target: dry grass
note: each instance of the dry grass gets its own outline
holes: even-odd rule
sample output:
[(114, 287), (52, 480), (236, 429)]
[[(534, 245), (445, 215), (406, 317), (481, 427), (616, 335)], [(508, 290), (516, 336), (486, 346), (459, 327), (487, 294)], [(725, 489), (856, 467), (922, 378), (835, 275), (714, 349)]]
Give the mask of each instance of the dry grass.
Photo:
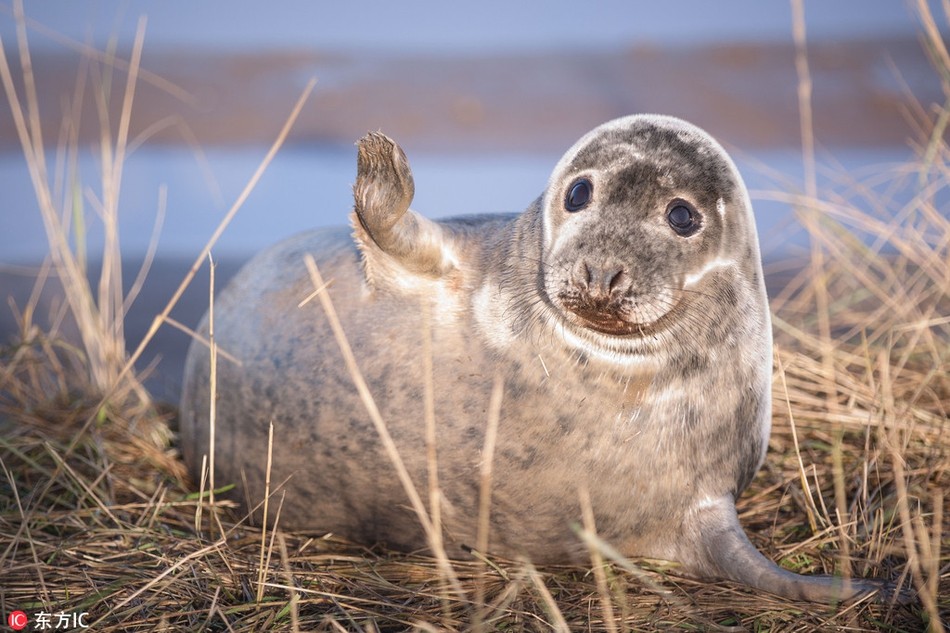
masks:
[[(950, 481), (950, 237), (948, 148), (942, 140), (949, 111), (908, 107), (921, 133), (920, 162), (879, 176), (872, 192), (863, 180), (822, 196), (781, 194), (811, 215), (812, 257), (773, 303), (777, 336), (774, 427), (767, 464), (738, 504), (742, 521), (757, 547), (792, 570), (898, 578), (916, 588), (921, 598), (909, 605), (863, 603), (838, 607), (788, 602), (725, 583), (705, 584), (680, 579), (662, 569), (625, 560), (597, 539), (593, 518), (587, 514), (577, 532), (592, 548), (591, 568), (535, 568), (525, 561), (477, 560), (466, 562), (369, 550), (335, 539), (251, 526), (236, 512), (186, 481), (168, 430), (173, 417), (155, 406), (130, 372), (120, 326), (127, 298), (117, 293), (116, 267), (106, 266), (96, 292), (85, 280), (85, 255), (70, 245), (70, 218), (82, 216), (69, 192), (50, 187), (24, 65), (25, 108), (14, 94), (13, 72), (5, 58), (0, 60), (6, 94), (11, 100), (50, 238), (52, 268), (70, 281), (70, 312), (83, 331), (78, 346), (33, 325), (30, 306), (24, 307), (20, 340), (0, 351), (0, 612), (86, 612), (99, 631), (176, 630), (227, 631), (288, 630), (697, 630), (940, 630), (950, 616), (950, 513), (943, 507)], [(106, 219), (117, 211), (126, 106), (114, 134), (103, 111), (102, 163), (110, 165), (101, 211)], [(89, 57), (103, 71), (122, 69), (128, 107), (132, 104), (140, 43), (130, 61), (109, 54)], [(406, 486), (423, 524), (436, 525), (410, 481)], [(291, 115), (256, 178), (279, 146), (295, 115)], [(68, 132), (61, 147), (65, 166), (73, 149)], [(938, 39), (930, 38), (936, 60), (947, 55)], [(165, 325), (175, 296), (152, 329)], [(427, 499), (438, 499), (438, 481), (431, 481)], [(218, 231), (195, 263), (205, 261)], [(228, 215), (232, 218), (253, 181)], [(19, 58), (29, 59), (24, 39)]]

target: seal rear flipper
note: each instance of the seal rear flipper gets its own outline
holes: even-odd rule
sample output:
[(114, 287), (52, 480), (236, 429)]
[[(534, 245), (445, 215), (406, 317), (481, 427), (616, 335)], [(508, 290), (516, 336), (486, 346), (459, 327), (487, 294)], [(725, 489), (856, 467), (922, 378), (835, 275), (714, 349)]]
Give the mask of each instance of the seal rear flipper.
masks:
[(825, 575), (800, 575), (783, 569), (761, 554), (749, 541), (738, 520), (733, 500), (730, 496), (709, 503), (695, 510), (693, 527), (696, 531), (697, 556), (690, 571), (704, 577), (731, 580), (790, 599), (829, 603), (853, 601), (872, 595), (881, 601), (889, 600), (896, 595), (897, 602), (907, 602), (907, 593), (897, 592), (891, 583), (866, 579), (849, 579)]
[(352, 219), (354, 235), (363, 258), (367, 280), (373, 286), (409, 272), (431, 278), (441, 277), (455, 268), (455, 257), (450, 238), (439, 224), (423, 217), (409, 209), (414, 193), (414, 182), (409, 164), (404, 152), (396, 143), (380, 132), (371, 132), (358, 141), (358, 171), (354, 191), (354, 211)]

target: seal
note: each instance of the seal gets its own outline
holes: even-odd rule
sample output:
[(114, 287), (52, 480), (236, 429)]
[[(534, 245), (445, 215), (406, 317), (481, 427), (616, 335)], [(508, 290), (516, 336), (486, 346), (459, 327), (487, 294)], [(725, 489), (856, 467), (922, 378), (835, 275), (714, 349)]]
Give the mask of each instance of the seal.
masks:
[[(415, 191), (409, 163), (401, 148), (379, 132), (360, 139), (351, 228), (307, 232), (266, 250), (247, 264), (215, 302), (215, 341), (241, 364), (219, 361), (217, 374), (216, 483), (236, 483), (249, 501), (263, 500), (269, 423), (274, 424), (272, 481), (282, 496), (280, 527), (337, 533), (361, 542), (414, 551), (429, 546), (317, 302), (300, 304), (315, 291), (303, 261), (308, 254), (315, 259), (369, 389), (415, 486), (425, 489), (430, 467), (425, 430), (426, 336), (430, 336), (437, 426), (436, 452), (444, 544), (450, 556), (462, 556), (478, 537), (479, 475), (494, 380), (504, 385), (492, 465), (488, 553), (548, 563), (586, 560), (589, 554), (571, 527), (582, 516), (578, 489), (587, 489), (599, 536), (627, 555), (678, 562), (683, 574), (704, 579), (727, 579), (790, 598), (820, 601), (851, 600), (884, 588), (873, 581), (797, 575), (779, 568), (753, 548), (739, 524), (734, 503), (764, 460), (770, 428), (772, 356), (771, 324), (750, 200), (736, 167), (717, 141), (690, 123), (666, 116), (635, 115), (605, 123), (581, 138), (557, 163), (544, 192), (522, 214), (461, 217), (434, 222), (409, 209)], [(181, 450), (195, 478), (209, 449), (209, 353), (196, 341), (188, 354), (181, 408)], [(475, 195), (491, 197), (491, 183), (482, 183)]]

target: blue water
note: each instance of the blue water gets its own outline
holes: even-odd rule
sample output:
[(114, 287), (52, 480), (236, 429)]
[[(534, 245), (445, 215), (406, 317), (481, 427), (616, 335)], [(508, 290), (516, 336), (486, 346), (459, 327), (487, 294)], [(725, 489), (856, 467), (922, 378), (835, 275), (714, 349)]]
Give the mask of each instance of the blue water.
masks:
[[(367, 3), (233, 0), (151, 2), (147, 0), (48, 0), (25, 3), (31, 22), (30, 45), (34, 53), (63, 53), (72, 50), (49, 31), (103, 48), (112, 36), (121, 50), (130, 48), (139, 16), (148, 13), (143, 65), (149, 67), (149, 54), (162, 51), (195, 51), (196, 59), (207, 53), (300, 50), (345, 53), (354, 60), (371, 60), (402, 54), (474, 57), (506, 53), (544, 53), (648, 47), (659, 52), (722, 42), (791, 42), (791, 13), (789, 1), (738, 0), (635, 3), (624, 0), (595, 2), (484, 0), (478, 3), (452, 3), (436, 0)], [(166, 263), (164, 275), (153, 276), (127, 318), (127, 336), (135, 346), (182, 277), (187, 261), (197, 256), (262, 159), (266, 147), (208, 146), (200, 157), (184, 146), (152, 146), (139, 149), (126, 160), (120, 204), (121, 247), (128, 264), (135, 268), (148, 247), (156, 219), (160, 188), (167, 187), (167, 206), (157, 254)], [(213, 251), (220, 261), (230, 258), (232, 264), (281, 239), (309, 228), (347, 223), (355, 170), (354, 146), (299, 145), (283, 147)], [(441, 154), (418, 152), (407, 146), (416, 181), (415, 210), (432, 218), (471, 213), (520, 211), (543, 190), (559, 153)], [(31, 291), (30, 279), (6, 265), (36, 265), (48, 252), (47, 241), (24, 160), (19, 151), (0, 151), (0, 284), (15, 285), (21, 307)], [(751, 191), (765, 259), (805, 246), (805, 235), (794, 223), (789, 205), (774, 199), (802, 189), (801, 157), (795, 150), (759, 151), (748, 156), (730, 149)], [(895, 172), (886, 165), (909, 161), (910, 151), (896, 147), (874, 151), (842, 150), (821, 154), (822, 188), (829, 197), (841, 196), (876, 214), (894, 213), (913, 191), (881, 180), (875, 174)], [(914, 34), (918, 26), (910, 4), (897, 0), (805, 0), (809, 42)], [(175, 401), (188, 337), (167, 327), (161, 330), (142, 363), (163, 356), (151, 388)], [(84, 153), (79, 159), (90, 259), (95, 260), (103, 241), (94, 201), (101, 198), (98, 163)], [(192, 326), (204, 311), (206, 280), (198, 281), (172, 314)], [(0, 37), (9, 56), (14, 52), (15, 31), (9, 0), (0, 0)], [(0, 311), (0, 344), (16, 328), (7, 311)], [(320, 76), (322, 90), (352, 75), (336, 76), (331, 63)], [(896, 79), (888, 72), (871, 80), (890, 88)], [(847, 182), (868, 183), (869, 193), (857, 194)], [(696, 91), (675, 97), (703, 101), (702, 85)], [(937, 0), (927, 0), (942, 25), (945, 21)], [(913, 86), (920, 84), (913, 76), (903, 76)]]
[[(164, 147), (139, 150), (127, 162), (120, 206), (122, 250), (128, 265), (126, 281), (134, 277), (153, 230), (159, 186), (167, 185), (167, 211), (158, 249), (159, 264), (126, 319), (126, 331), (130, 346), (136, 346), (185, 273), (188, 262), (196, 257), (265, 154), (262, 148), (210, 149), (203, 165), (188, 149)], [(215, 248), (220, 285), (236, 270), (236, 263), (280, 239), (312, 227), (345, 224), (351, 205), (351, 184), (355, 175), (355, 149), (296, 146), (281, 151)], [(541, 192), (558, 155), (429, 155), (410, 155), (416, 182), (415, 209), (430, 217), (491, 211), (519, 211)], [(0, 157), (0, 297), (12, 290), (17, 305), (24, 305), (32, 289), (30, 278), (8, 264), (36, 265), (48, 250), (23, 158), (8, 152)], [(806, 247), (804, 233), (792, 223), (790, 206), (767, 199), (801, 190), (801, 159), (795, 151), (774, 151), (747, 156), (733, 152), (751, 190), (765, 260)], [(871, 153), (852, 151), (823, 155), (822, 185), (831, 198), (840, 195), (876, 213), (875, 204), (909, 200), (911, 187), (889, 192), (891, 181), (877, 182), (879, 174), (894, 174), (893, 164), (906, 162), (910, 153), (896, 149)], [(159, 362), (148, 386), (157, 397), (176, 401), (188, 337), (170, 328), (162, 328), (141, 361), (140, 368)], [(190, 326), (198, 322), (206, 306), (207, 273), (205, 267), (172, 315)], [(90, 228), (89, 251), (93, 260), (102, 240), (92, 209), (86, 204)], [(17, 329), (10, 310), (0, 311), (0, 345)], [(871, 185), (871, 200), (863, 200), (846, 184), (850, 181)], [(80, 162), (84, 178), (94, 178), (98, 172), (94, 161), (87, 155)], [(52, 313), (50, 306), (40, 306), (39, 315)]]
[[(160, 187), (167, 187), (167, 206), (158, 249), (159, 256), (191, 258), (197, 255), (255, 170), (265, 152), (262, 148), (211, 148), (200, 159), (190, 149), (175, 147), (140, 149), (126, 161), (120, 204), (120, 231), (123, 253), (131, 258), (145, 254), (156, 219)], [(213, 251), (220, 256), (244, 257), (287, 236), (309, 228), (345, 224), (351, 205), (351, 186), (355, 176), (355, 147), (330, 148), (303, 145), (284, 148), (276, 157)], [(412, 208), (433, 219), (457, 214), (520, 211), (541, 193), (559, 156), (534, 154), (464, 155), (423, 154), (410, 156), (417, 188)], [(801, 160), (798, 152), (782, 150), (746, 155), (736, 152), (736, 160), (752, 194), (757, 222), (766, 256), (805, 242), (802, 236), (784, 228), (790, 212), (789, 205), (771, 200), (777, 193), (802, 191)], [(36, 262), (47, 252), (46, 238), (22, 155), (0, 153), (0, 191), (4, 191), (0, 216), (0, 264)], [(910, 152), (898, 148), (871, 152), (852, 150), (821, 154), (822, 183), (855, 200), (843, 182), (866, 182), (893, 163), (903, 163), (911, 158)], [(102, 197), (97, 188), (99, 166), (86, 154), (79, 162), (88, 200)], [(89, 253), (94, 254), (102, 245), (101, 225), (90, 202), (85, 202)]]
[[(153, 50), (316, 50), (418, 52), (441, 55), (615, 48), (619, 46), (651, 45), (660, 50), (718, 42), (751, 41), (791, 41), (790, 2), (684, 0), (676, 3), (632, 3), (616, 0), (593, 3), (559, 2), (489, 0), (465, 4), (428, 0), (364, 3), (315, 3), (302, 0), (274, 3), (237, 0), (193, 3), (138, 0), (47, 0), (26, 3), (27, 15), (38, 22), (30, 30), (32, 50), (66, 51), (45, 29), (101, 46), (113, 35), (121, 48), (131, 43), (139, 15), (148, 13), (145, 60)], [(122, 251), (131, 257), (144, 252), (153, 230), (161, 185), (167, 185), (167, 212), (158, 254), (166, 257), (195, 256), (264, 156), (264, 147), (208, 147), (202, 159), (184, 147), (150, 147), (141, 149), (126, 162), (121, 204)], [(222, 255), (244, 256), (299, 230), (346, 222), (355, 170), (355, 147), (300, 146), (283, 148), (214, 251)], [(558, 156), (554, 154), (420, 155), (410, 153), (418, 192), (413, 207), (427, 216), (521, 210), (540, 193)], [(885, 36), (915, 32), (917, 20), (907, 3), (891, 0), (808, 0), (804, 3), (810, 40)], [(0, 264), (37, 261), (46, 251), (46, 239), (22, 156), (12, 151), (0, 155)], [(801, 188), (800, 156), (793, 150), (776, 150), (736, 159), (751, 189)], [(781, 225), (789, 210), (786, 204), (756, 201), (757, 222), (767, 251), (773, 232), (777, 249), (797, 242)], [(845, 173), (856, 173), (882, 162), (907, 160), (908, 154), (901, 147), (873, 152), (839, 152), (825, 162), (841, 161)], [(11, 52), (15, 33), (9, 1), (0, 0), (0, 35)], [(81, 177), (96, 198), (99, 168), (90, 156), (80, 157)], [(89, 253), (101, 247), (99, 233), (91, 231)], [(91, 224), (96, 222), (91, 202), (85, 203)], [(939, 1), (930, 1), (940, 19)]]
[[(113, 34), (121, 46), (128, 46), (133, 40), (139, 15), (148, 14), (147, 47), (165, 48), (196, 47), (234, 50), (287, 48), (353, 51), (371, 50), (460, 54), (519, 51), (586, 50), (635, 45), (670, 47), (733, 41), (790, 41), (791, 10), (789, 1), (735, 0), (681, 0), (674, 2), (630, 2), (626, 0), (607, 0), (581, 4), (574, 0), (482, 0), (476, 3), (445, 2), (441, 0), (407, 0), (400, 2), (312, 2), (301, 0), (267, 3), (252, 0), (219, 0), (196, 2), (157, 2), (146, 0), (48, 0), (26, 3), (27, 15), (73, 39), (104, 44)], [(845, 37), (881, 37), (912, 32), (917, 22), (908, 3), (895, 0), (808, 0), (805, 5), (809, 39), (834, 40)], [(9, 41), (14, 31), (8, 1), (0, 3), (0, 37)], [(938, 0), (927, 0), (941, 25), (943, 21)], [(33, 40), (38, 46), (57, 46), (40, 33)]]

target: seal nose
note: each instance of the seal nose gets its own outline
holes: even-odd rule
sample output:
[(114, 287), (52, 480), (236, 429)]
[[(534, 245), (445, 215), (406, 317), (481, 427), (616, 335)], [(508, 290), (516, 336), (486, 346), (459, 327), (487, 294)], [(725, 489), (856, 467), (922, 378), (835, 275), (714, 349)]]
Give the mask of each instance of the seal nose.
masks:
[(603, 301), (609, 299), (614, 293), (622, 293), (629, 286), (630, 280), (629, 274), (625, 266), (618, 262), (606, 262), (600, 265), (593, 264), (583, 259), (579, 265), (575, 275), (576, 285), (584, 290), (593, 301)]

